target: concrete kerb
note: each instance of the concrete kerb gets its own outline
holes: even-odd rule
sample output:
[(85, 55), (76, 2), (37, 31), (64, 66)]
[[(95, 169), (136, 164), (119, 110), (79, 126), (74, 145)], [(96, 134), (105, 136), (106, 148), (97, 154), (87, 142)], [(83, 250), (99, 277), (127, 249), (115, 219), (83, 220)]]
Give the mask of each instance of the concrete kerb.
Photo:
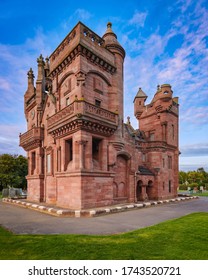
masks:
[(8, 198), (4, 198), (1, 200), (5, 203), (7, 203), (12, 204), (44, 213), (57, 216), (60, 217), (73, 217), (77, 218), (84, 217), (93, 217), (121, 212), (126, 211), (134, 210), (143, 208), (156, 206), (165, 203), (173, 203), (182, 202), (188, 200), (200, 198), (197, 196), (188, 196), (186, 197), (178, 197), (174, 199), (171, 199), (155, 201), (136, 203), (121, 205), (110, 206), (107, 208), (99, 208), (84, 210), (78, 210), (62, 209), (54, 207), (49, 207), (45, 205), (41, 205), (14, 199)]

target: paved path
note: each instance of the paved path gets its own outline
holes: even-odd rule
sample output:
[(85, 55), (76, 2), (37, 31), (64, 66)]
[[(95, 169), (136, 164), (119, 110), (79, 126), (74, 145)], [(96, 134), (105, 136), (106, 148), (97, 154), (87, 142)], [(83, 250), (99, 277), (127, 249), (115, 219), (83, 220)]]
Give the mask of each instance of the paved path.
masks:
[(190, 200), (159, 205), (125, 212), (90, 218), (68, 218), (51, 216), (43, 213), (9, 204), (0, 201), (0, 225), (18, 234), (79, 234), (102, 235), (115, 234), (123, 232), (126, 232), (160, 223), (167, 220), (176, 218), (195, 212), (208, 212), (208, 197), (201, 197), (198, 199)]

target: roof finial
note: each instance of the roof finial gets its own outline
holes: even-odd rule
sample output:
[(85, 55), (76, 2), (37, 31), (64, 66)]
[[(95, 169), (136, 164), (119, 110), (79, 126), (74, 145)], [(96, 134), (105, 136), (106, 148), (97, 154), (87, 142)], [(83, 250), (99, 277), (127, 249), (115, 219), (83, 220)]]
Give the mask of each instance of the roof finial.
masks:
[(111, 28), (112, 27), (112, 23), (110, 22), (107, 23), (107, 28)]
[(33, 79), (34, 77), (33, 71), (31, 67), (30, 69), (27, 73), (28, 77), (29, 78)]

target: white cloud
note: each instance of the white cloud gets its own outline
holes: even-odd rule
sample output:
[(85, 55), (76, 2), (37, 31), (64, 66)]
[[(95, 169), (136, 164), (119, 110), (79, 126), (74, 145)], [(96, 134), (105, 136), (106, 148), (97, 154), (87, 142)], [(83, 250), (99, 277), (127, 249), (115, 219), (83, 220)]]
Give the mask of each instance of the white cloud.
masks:
[(5, 125), (1, 124), (0, 127), (1, 132), (2, 136), (0, 136), (0, 154), (6, 153), (15, 154), (21, 154), (25, 155), (26, 154), (24, 150), (20, 147), (19, 146), (19, 134), (21, 131), (25, 131), (26, 129), (25, 125), (21, 124), (11, 125)]
[(64, 29), (68, 31), (73, 28), (76, 23), (77, 25), (77, 21), (87, 21), (94, 16), (88, 11), (83, 9), (76, 9), (72, 15), (68, 18), (62, 21), (61, 25)]
[(208, 108), (207, 106), (199, 107), (191, 106), (193, 107), (188, 108), (185, 110), (183, 112), (180, 117), (180, 120), (184, 122), (189, 123), (193, 125), (196, 124), (197, 126), (202, 124), (207, 125), (208, 123)]
[(9, 91), (11, 88), (9, 82), (4, 78), (0, 77), (0, 90), (7, 91)]
[(208, 173), (208, 156), (196, 156), (194, 157), (179, 157), (179, 170), (186, 171), (195, 171), (199, 168), (203, 167), (205, 171), (207, 171)]
[(208, 143), (196, 143), (198, 144), (185, 145), (180, 147), (181, 155), (182, 157), (199, 156), (208, 156)]
[(27, 38), (23, 44), (19, 45), (6, 45), (0, 44), (0, 96), (1, 112), (5, 114), (0, 114), (0, 120), (4, 119), (8, 123), (10, 123), (10, 119), (14, 122), (14, 114), (24, 122), (24, 108), (23, 99), (27, 86), (27, 73), (30, 67), (32, 67), (36, 77), (37, 69), (37, 57), (42, 53), (44, 57), (50, 54), (54, 44), (55, 47), (59, 38), (57, 35), (52, 33), (48, 34), (44, 34), (43, 30), (40, 28), (36, 30), (35, 38)]
[[(180, 119), (184, 126), (190, 124), (195, 125), (196, 131), (198, 125), (206, 125), (208, 118), (208, 111), (206, 106), (208, 98), (208, 70), (207, 66), (208, 60), (208, 51), (206, 43), (208, 18), (206, 9), (200, 5), (201, 1), (198, 1), (192, 13), (183, 13), (171, 24), (172, 28), (162, 35), (159, 28), (157, 29), (147, 37), (139, 36), (138, 31), (138, 27), (143, 27), (149, 14), (136, 11), (130, 19), (126, 21), (126, 26), (122, 28), (127, 31), (120, 36), (122, 45), (126, 49), (125, 68), (125, 114), (131, 116), (133, 124), (137, 125), (137, 121), (133, 117), (133, 100), (140, 86), (149, 97), (147, 102), (150, 102), (156, 90), (157, 84), (170, 83), (176, 95), (180, 96)], [(24, 44), (11, 46), (0, 44), (0, 67), (1, 72), (0, 83), (0, 94), (1, 112), (10, 114), (15, 113), (22, 116), (22, 122), (25, 124), (23, 108), (23, 96), (27, 86), (27, 72), (31, 66), (36, 74), (37, 67), (36, 58), (42, 53), (44, 57), (49, 54), (60, 42), (64, 38), (63, 33), (53, 32), (46, 34), (42, 28), (37, 28), (34, 38), (28, 38)], [(62, 27), (66, 28), (68, 32), (77, 22), (77, 18), (84, 21), (89, 20), (93, 15), (85, 9), (77, 9), (70, 18), (62, 23)], [(167, 52), (166, 47), (172, 38), (178, 34), (182, 34), (184, 39), (183, 43), (171, 55)], [(182, 7), (185, 12), (193, 1), (189, 0), (187, 1), (178, 1), (177, 5)], [(14, 129), (15, 133), (24, 132), (23, 128), (18, 131)], [(101, 28), (98, 23), (94, 30)], [(4, 75), (1, 68), (6, 70)], [(120, 19), (124, 26), (125, 21)], [(138, 36), (132, 36), (137, 33)], [(9, 140), (10, 136), (5, 138)]]
[(176, 3), (179, 5), (182, 13), (186, 12), (188, 8), (189, 8), (193, 1), (194, 0), (178, 0)]
[[(182, 103), (182, 107), (185, 108), (193, 104), (197, 107), (201, 107), (200, 103), (207, 100), (208, 90), (207, 84), (208, 76), (208, 70), (207, 66), (208, 58), (208, 50), (205, 39), (207, 36), (207, 30), (208, 18), (207, 11), (198, 4), (193, 12), (192, 17), (188, 14), (183, 14), (177, 18), (177, 21), (173, 22), (172, 27), (166, 34), (160, 35), (159, 30), (157, 30), (147, 38), (139, 37), (136, 41), (134, 37), (132, 41), (127, 32), (123, 38), (123, 42), (127, 48), (127, 52), (137, 51), (138, 55), (133, 57), (127, 57), (125, 67), (127, 84), (126, 89), (130, 88), (130, 92), (132, 88), (131, 84), (137, 82), (138, 86), (145, 86), (144, 90), (152, 92), (154, 89), (157, 83), (170, 83), (177, 92)], [(178, 34), (182, 34), (184, 38), (182, 45), (173, 51), (173, 56), (167, 52), (166, 47), (170, 39)]]
[(79, 18), (81, 19), (79, 20), (87, 20), (92, 17), (91, 13), (86, 10), (82, 9), (78, 9), (75, 11), (75, 15)]
[(190, 145), (184, 145), (180, 147), (181, 154), (179, 158), (180, 171), (181, 170), (188, 171), (192, 170), (196, 170), (201, 167), (203, 167), (207, 172), (208, 170), (208, 142), (203, 142), (205, 143), (197, 143)]
[(146, 18), (148, 14), (149, 13), (143, 12), (144, 13), (136, 11), (135, 12), (133, 16), (129, 21), (129, 24), (132, 25), (139, 25), (139, 27), (144, 27), (144, 25)]

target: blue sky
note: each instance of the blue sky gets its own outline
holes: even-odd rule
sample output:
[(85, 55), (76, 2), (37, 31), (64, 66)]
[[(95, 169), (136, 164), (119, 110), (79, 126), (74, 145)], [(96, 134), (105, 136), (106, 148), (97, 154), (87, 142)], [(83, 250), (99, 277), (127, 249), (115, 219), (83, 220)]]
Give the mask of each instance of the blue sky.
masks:
[(103, 1), (102, 5), (98, 5), (98, 0), (78, 1), (62, 0), (59, 5), (52, 1), (26, 1), (0, 0), (0, 7), (0, 132), (0, 153), (12, 153), (25, 154), (23, 149), (19, 145), (19, 132), (26, 132), (23, 98), (27, 85), (27, 72), (31, 66), (36, 76), (36, 59), (41, 53), (45, 57), (50, 55), (57, 46), (77, 23), (81, 21), (99, 35), (103, 36), (108, 20), (113, 23), (112, 28), (117, 35), (119, 41), (126, 51), (125, 66), (125, 118), (130, 115), (132, 124), (136, 129), (137, 123), (133, 115), (133, 100), (140, 86), (148, 96), (147, 103), (151, 101), (158, 84), (171, 83), (174, 95), (179, 97), (180, 107), (180, 149), (182, 153), (180, 157), (180, 169), (187, 170), (203, 167), (208, 171), (208, 27), (208, 0), (180, 0), (176, 1), (160, 0)]

